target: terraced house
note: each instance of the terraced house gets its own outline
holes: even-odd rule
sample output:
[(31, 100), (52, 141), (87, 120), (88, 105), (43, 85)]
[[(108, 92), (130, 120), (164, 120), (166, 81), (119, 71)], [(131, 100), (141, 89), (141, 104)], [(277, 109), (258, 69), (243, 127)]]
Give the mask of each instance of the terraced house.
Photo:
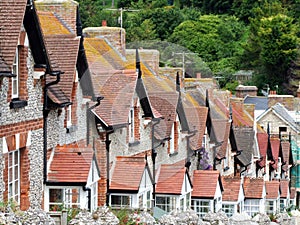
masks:
[(285, 210), (292, 204), (297, 204), (295, 187), (298, 167), (294, 159), (297, 155), (299, 126), (295, 121), (294, 104), (299, 99), (289, 96), (271, 96), (263, 100), (251, 92), (251, 98), (247, 94), (250, 88), (238, 87), (238, 96), (233, 96), (227, 91), (219, 90), (214, 78), (184, 78), (180, 68), (159, 68), (159, 51), (146, 49), (126, 49), (125, 29), (116, 27), (109, 27), (104, 20), (102, 26), (82, 29), (80, 19), (78, 3), (72, 0), (39, 0), (34, 2), (29, 0), (2, 0), (0, 4), (0, 141), (2, 162), (0, 172), (0, 201), (15, 200), (21, 209), (40, 208), (52, 213), (64, 207), (94, 210), (99, 206), (107, 205), (116, 208), (130, 208), (151, 210), (156, 218), (177, 209), (194, 209), (200, 217), (211, 211), (223, 210), (229, 217), (238, 212), (246, 212), (251, 216), (257, 213), (273, 213), (279, 210)]

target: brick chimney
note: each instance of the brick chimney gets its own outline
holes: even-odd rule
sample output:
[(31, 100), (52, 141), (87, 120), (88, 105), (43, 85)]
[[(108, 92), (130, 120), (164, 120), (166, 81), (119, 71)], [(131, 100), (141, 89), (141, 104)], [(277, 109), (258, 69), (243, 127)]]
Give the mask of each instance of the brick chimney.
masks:
[(108, 40), (108, 41), (116, 50), (120, 52), (121, 55), (125, 57), (125, 49), (126, 51), (125, 42), (125, 29), (118, 27), (108, 27), (106, 23), (107, 22), (102, 21), (102, 27), (88, 27), (83, 29), (83, 32), (84, 36), (93, 38), (101, 36), (102, 37)]
[(252, 96), (257, 96), (257, 92), (258, 88), (255, 86), (249, 86), (239, 85), (238, 87), (237, 85), (236, 92), (236, 96), (239, 98), (243, 98), (247, 96), (247, 95)]
[(75, 35), (76, 33), (76, 24), (77, 12), (78, 2), (77, 2), (73, 0), (38, 0), (34, 2), (38, 11), (44, 11), (53, 12), (65, 22), (68, 27), (72, 30)]

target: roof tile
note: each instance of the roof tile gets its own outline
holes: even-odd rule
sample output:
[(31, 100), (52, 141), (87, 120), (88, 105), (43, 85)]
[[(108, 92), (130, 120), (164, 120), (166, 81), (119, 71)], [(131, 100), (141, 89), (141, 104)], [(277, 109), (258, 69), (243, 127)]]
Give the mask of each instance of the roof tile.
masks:
[(213, 170), (195, 170), (193, 176), (193, 187), (192, 198), (214, 198), (217, 188), (217, 184), (219, 181), (220, 176), (219, 171)]
[(48, 172), (48, 182), (64, 182), (77, 183), (81, 182), (86, 183), (87, 181), (94, 154), (92, 147), (81, 147), (77, 144), (69, 144), (71, 145), (57, 146), (55, 149), (53, 159), (50, 163), (50, 169)]
[(136, 156), (134, 157), (118, 156), (115, 162), (115, 166), (113, 170), (111, 182), (110, 187), (111, 190), (115, 190), (134, 191), (138, 192), (142, 178), (144, 172), (146, 168), (146, 162), (145, 157), (138, 157)]
[(158, 170), (157, 173), (158, 181), (157, 179), (156, 193), (161, 194), (173, 194), (180, 195), (182, 190), (182, 186), (184, 181), (184, 178), (185, 174), (188, 174), (184, 165), (184, 161), (181, 161), (175, 164), (162, 164)]

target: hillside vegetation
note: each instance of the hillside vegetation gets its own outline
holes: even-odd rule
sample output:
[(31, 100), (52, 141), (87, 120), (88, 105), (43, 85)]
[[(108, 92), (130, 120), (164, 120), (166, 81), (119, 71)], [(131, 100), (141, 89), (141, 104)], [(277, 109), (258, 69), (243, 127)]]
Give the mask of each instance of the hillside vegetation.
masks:
[[(248, 81), (247, 85), (255, 85), (262, 89), (267, 86), (281, 94), (295, 94), (300, 80), (299, 66), (300, 4), (300, 0), (205, 0), (201, 1), (189, 0), (158, 0), (154, 1), (144, 0), (107, 1), (99, 0), (79, 0), (80, 10), (83, 26), (101, 26), (102, 20), (106, 20), (109, 26), (120, 26), (120, 13), (122, 8), (122, 27), (126, 29), (126, 43), (136, 43), (140, 42), (147, 43), (172, 43), (182, 47), (196, 54), (202, 61), (195, 67), (206, 76), (217, 76), (221, 87), (226, 87), (234, 90), (236, 83), (233, 74), (241, 70), (252, 71), (254, 75), (252, 80)], [(174, 60), (167, 60), (161, 64), (174, 65)], [(195, 76), (195, 71), (188, 76)], [(147, 47), (156, 46), (152, 44)]]

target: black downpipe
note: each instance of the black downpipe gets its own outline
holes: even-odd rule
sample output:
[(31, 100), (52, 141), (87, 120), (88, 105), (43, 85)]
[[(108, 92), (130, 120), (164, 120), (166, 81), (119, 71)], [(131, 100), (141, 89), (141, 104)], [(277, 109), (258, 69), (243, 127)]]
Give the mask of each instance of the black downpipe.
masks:
[[(53, 72), (49, 75), (56, 76), (56, 80), (45, 84), (44, 91), (44, 95), (43, 114), (43, 141), (44, 155), (43, 159), (44, 167), (44, 183), (48, 182), (47, 181), (47, 118), (50, 110), (48, 108), (48, 102), (47, 95), (48, 89), (49, 87), (58, 83), (59, 83), (60, 79), (61, 71), (57, 71)], [(45, 81), (46, 83), (46, 78)]]
[(110, 180), (109, 178), (110, 174), (109, 171), (110, 167), (109, 169), (110, 161), (109, 163), (110, 157), (109, 158), (110, 150), (110, 146), (111, 140), (109, 140), (109, 136), (112, 132), (113, 134), (113, 130), (108, 130), (110, 131), (106, 131), (106, 138), (105, 142), (106, 146), (106, 156), (107, 160), (106, 158), (107, 164), (107, 169), (106, 173), (107, 171), (106, 177), (107, 175), (106, 183), (107, 181), (106, 186), (106, 206), (109, 206), (109, 195), (110, 197), (109, 188), (109, 184)]
[(155, 125), (159, 124), (161, 119), (155, 119), (154, 117), (153, 121), (156, 123), (153, 123), (152, 128), (152, 132), (151, 130), (152, 134), (151, 135), (152, 141), (151, 156), (153, 164), (153, 194), (152, 192), (153, 204), (152, 206), (154, 210), (154, 208), (156, 204), (154, 203), (156, 202), (155, 199), (156, 195), (155, 197), (156, 180), (155, 175), (156, 157), (157, 155), (156, 148), (159, 146), (154, 147), (154, 133)]
[(87, 196), (88, 200), (88, 210), (91, 211), (91, 189), (89, 187), (83, 186), (83, 191), (87, 191), (88, 193), (88, 198)]
[(92, 114), (91, 115), (91, 110), (95, 108), (100, 105), (101, 100), (102, 100), (105, 98), (102, 96), (96, 98), (96, 104), (90, 107), (89, 108), (89, 104), (88, 102), (86, 103), (87, 109), (86, 115), (87, 129), (86, 136), (87, 134), (86, 138), (87, 144), (88, 146), (90, 141), (89, 135), (90, 137), (90, 119), (89, 119)]

